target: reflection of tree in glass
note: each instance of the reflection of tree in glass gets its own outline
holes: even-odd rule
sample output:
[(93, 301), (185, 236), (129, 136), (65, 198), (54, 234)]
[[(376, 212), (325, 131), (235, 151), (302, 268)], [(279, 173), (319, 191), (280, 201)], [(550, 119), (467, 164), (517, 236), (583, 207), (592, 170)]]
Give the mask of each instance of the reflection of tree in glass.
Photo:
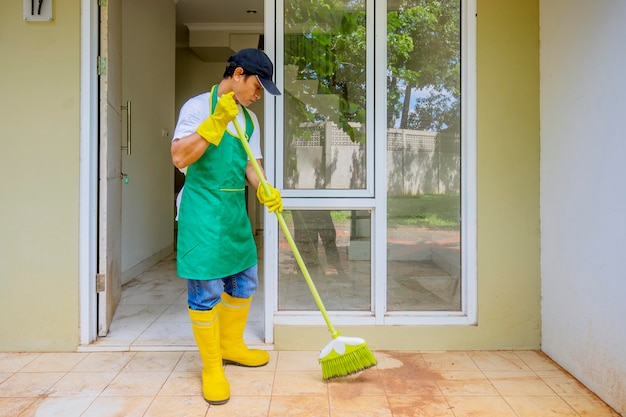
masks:
[[(366, 0), (287, 0), (285, 4), (285, 65), (294, 69), (298, 81), (311, 81), (306, 94), (315, 95), (318, 101), (307, 102), (293, 93), (285, 85), (285, 186), (292, 189), (298, 184), (297, 159), (294, 144), (295, 139), (311, 139), (313, 129), (307, 123), (333, 121), (356, 143), (365, 143), (366, 61)], [(460, 0), (390, 0), (387, 16), (387, 127), (455, 133), (459, 133), (460, 121)], [(337, 105), (333, 107), (320, 104), (324, 95), (337, 97)], [(353, 168), (353, 183), (358, 182), (359, 169)], [(328, 168), (323, 152), (320, 167)], [(357, 160), (355, 167), (359, 167), (365, 161)]]
[(329, 114), (328, 109), (308, 106), (301, 102), (295, 103), (286, 98), (293, 107), (287, 107), (288, 119), (286, 123), (289, 132), (301, 137), (306, 136), (305, 132), (299, 132), (301, 123), (306, 122), (335, 121), (350, 137), (352, 141), (360, 142), (364, 141), (364, 131), (351, 127), (350, 122), (365, 123), (365, 1), (319, 0), (292, 1), (285, 2), (285, 65), (295, 65), (298, 69), (298, 80), (317, 80), (317, 89), (313, 94), (324, 95), (335, 95), (338, 99), (337, 114)]
[[(387, 13), (388, 53), (388, 127), (393, 127), (440, 131), (446, 130), (458, 132), (460, 113), (460, 0), (401, 0)], [(416, 99), (417, 91), (422, 94)], [(412, 100), (414, 105), (411, 112)]]

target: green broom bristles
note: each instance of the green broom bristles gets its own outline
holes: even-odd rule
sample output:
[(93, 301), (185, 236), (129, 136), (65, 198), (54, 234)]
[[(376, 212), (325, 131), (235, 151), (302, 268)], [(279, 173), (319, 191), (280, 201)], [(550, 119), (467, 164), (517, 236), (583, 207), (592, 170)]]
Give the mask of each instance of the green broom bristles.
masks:
[(332, 341), (322, 350), (318, 359), (321, 364), (323, 377), (324, 380), (351, 375), (376, 365), (378, 362), (366, 345), (364, 340), (358, 338), (338, 337)]

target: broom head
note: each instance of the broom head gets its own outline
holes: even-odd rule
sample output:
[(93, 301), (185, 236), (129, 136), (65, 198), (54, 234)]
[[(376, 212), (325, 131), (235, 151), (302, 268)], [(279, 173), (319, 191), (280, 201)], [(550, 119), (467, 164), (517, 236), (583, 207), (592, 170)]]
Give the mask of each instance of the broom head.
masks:
[(324, 380), (345, 376), (356, 373), (376, 365), (377, 361), (366, 345), (365, 341), (362, 338), (338, 336), (322, 349), (318, 359), (322, 367), (322, 372)]

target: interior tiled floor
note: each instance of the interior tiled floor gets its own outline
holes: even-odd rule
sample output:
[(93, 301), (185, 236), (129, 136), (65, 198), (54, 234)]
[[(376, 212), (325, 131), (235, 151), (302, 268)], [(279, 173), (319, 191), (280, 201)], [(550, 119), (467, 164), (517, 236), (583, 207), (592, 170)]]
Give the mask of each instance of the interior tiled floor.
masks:
[[(134, 278), (124, 285), (120, 302), (116, 310), (108, 335), (87, 346), (80, 347), (80, 351), (128, 351), (167, 350), (195, 350), (196, 346), (191, 329), (187, 307), (187, 298), (186, 281), (176, 276), (175, 254), (174, 253), (145, 272)], [(268, 349), (264, 344), (263, 303), (263, 280), (260, 279), (259, 288), (253, 300), (244, 337), (250, 346)]]
[(272, 351), (270, 364), (260, 368), (243, 368), (227, 365), (225, 371), (231, 385), (231, 400), (223, 406), (210, 406), (201, 398), (200, 357), (196, 351), (167, 351), (125, 352), (33, 353), (0, 353), (0, 417), (111, 417), (115, 416), (172, 417), (230, 416), (243, 417), (313, 417), (532, 417), (561, 416), (615, 417), (619, 416), (583, 386), (538, 351), (471, 351), (421, 352), (375, 351), (379, 364), (356, 375), (324, 382), (316, 359), (318, 351)]

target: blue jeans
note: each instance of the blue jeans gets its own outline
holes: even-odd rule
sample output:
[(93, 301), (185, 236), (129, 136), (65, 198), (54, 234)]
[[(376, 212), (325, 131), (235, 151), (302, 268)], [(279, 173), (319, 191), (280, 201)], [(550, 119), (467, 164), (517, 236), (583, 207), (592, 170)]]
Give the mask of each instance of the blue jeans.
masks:
[(210, 310), (221, 301), (221, 295), (223, 291), (235, 298), (248, 298), (254, 294), (258, 286), (258, 275), (257, 264), (245, 270), (222, 279), (206, 280), (197, 280), (187, 279), (188, 299), (188, 304), (190, 309), (203, 311)]

